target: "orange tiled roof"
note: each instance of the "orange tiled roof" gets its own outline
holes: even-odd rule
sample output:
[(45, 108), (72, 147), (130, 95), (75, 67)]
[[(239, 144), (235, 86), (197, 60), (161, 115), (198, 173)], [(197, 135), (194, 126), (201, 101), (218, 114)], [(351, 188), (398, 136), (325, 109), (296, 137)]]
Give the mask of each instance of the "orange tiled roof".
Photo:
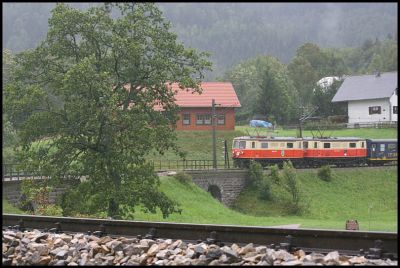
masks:
[(201, 94), (197, 93), (198, 92), (193, 93), (192, 89), (186, 90), (181, 90), (176, 82), (171, 85), (172, 89), (177, 91), (175, 97), (175, 102), (178, 106), (183, 107), (212, 107), (212, 99), (215, 99), (215, 103), (220, 107), (241, 107), (241, 105), (236, 94), (235, 90), (230, 82), (201, 82), (201, 88), (203, 89)]

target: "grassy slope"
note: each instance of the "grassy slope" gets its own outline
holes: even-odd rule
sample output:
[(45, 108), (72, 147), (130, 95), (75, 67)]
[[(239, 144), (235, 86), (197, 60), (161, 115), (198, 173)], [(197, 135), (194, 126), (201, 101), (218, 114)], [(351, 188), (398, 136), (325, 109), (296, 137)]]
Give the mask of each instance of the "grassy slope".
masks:
[(6, 199), (3, 199), (2, 201), (2, 205), (3, 213), (20, 214), (26, 214), (23, 211), (17, 208), (12, 206)]
[[(361, 129), (346, 129), (330, 130), (326, 130), (323, 134), (324, 136), (339, 137), (350, 137), (371, 138), (397, 138), (397, 128), (387, 128), (383, 129), (373, 128), (363, 128)], [(286, 136), (294, 137), (297, 135), (298, 129), (278, 129), (273, 136), (281, 136), (288, 137)], [(256, 133), (254, 128), (251, 128), (247, 126), (236, 126), (236, 130), (246, 133), (247, 131), (252, 134)], [(311, 137), (312, 133), (317, 134), (316, 131), (303, 130), (303, 137)], [(264, 130), (259, 130), (259, 134), (265, 135), (267, 132)]]
[[(397, 231), (397, 168), (391, 167), (384, 171), (380, 170), (365, 170), (361, 169), (341, 171), (335, 170), (334, 180), (328, 183), (320, 180), (316, 176), (315, 171), (298, 172), (298, 179), (301, 190), (310, 202), (310, 213), (303, 216), (283, 216), (279, 202), (262, 202), (256, 199), (254, 192), (244, 192), (236, 204), (236, 210), (246, 211), (247, 215), (226, 207), (211, 197), (211, 195), (193, 184), (189, 185), (181, 184), (172, 177), (161, 177), (161, 189), (171, 198), (180, 203), (183, 210), (182, 214), (172, 214), (167, 219), (163, 219), (161, 213), (153, 214), (145, 214), (137, 207), (135, 215), (135, 220), (217, 224), (231, 224), (265, 226), (270, 226), (290, 224), (301, 224), (301, 228), (344, 229), (346, 219), (357, 219), (362, 230)], [(18, 213), (18, 211), (11, 211), (12, 207), (3, 200), (3, 212), (10, 213)], [(247, 214), (254, 213), (254, 216)]]
[[(313, 227), (318, 227), (341, 228), (347, 219), (357, 219), (362, 230), (397, 230), (397, 167), (389, 167), (385, 170), (379, 169), (374, 170), (361, 168), (341, 170), (334, 170), (334, 179), (330, 182), (326, 182), (319, 179), (315, 171), (298, 172), (297, 176), (300, 188), (303, 195), (310, 205), (310, 213), (302, 217), (307, 221), (315, 218), (315, 222), (308, 222), (306, 226)], [(243, 211), (256, 215), (278, 215), (284, 212), (278, 202), (270, 201), (258, 201), (255, 191), (244, 191), (235, 204), (236, 210)]]
[[(304, 228), (326, 228), (343, 229), (347, 219), (357, 219), (360, 225), (361, 230), (380, 230), (393, 231), (397, 230), (397, 168), (388, 166), (387, 170), (367, 170), (363, 169), (345, 170), (335, 170), (333, 182), (325, 182), (319, 179), (314, 171), (298, 172), (298, 179), (301, 190), (310, 204), (310, 213), (303, 216), (282, 216), (280, 202), (262, 202), (257, 200), (254, 192), (245, 192), (236, 204), (236, 209), (256, 216), (242, 214), (227, 208), (211, 198), (210, 194), (203, 191), (197, 187), (181, 185), (171, 178), (163, 178), (161, 188), (170, 197), (182, 204), (183, 211), (182, 215), (172, 215), (165, 221), (182, 222), (231, 224), (256, 225), (262, 226), (288, 224), (300, 224)], [(160, 215), (147, 214), (137, 211), (135, 219), (164, 221)]]
[[(183, 151), (187, 153), (186, 159), (196, 160), (197, 159), (212, 159), (212, 131), (179, 131), (177, 133), (179, 146)], [(384, 129), (364, 128), (362, 129), (345, 129), (328, 131), (323, 135), (346, 137), (375, 138), (397, 138), (397, 129)], [(228, 153), (230, 154), (233, 138), (236, 137), (250, 134), (255, 135), (257, 134), (256, 129), (245, 126), (236, 126), (236, 131), (217, 131), (217, 158), (220, 162), (224, 160), (223, 140), (228, 140)], [(155, 160), (166, 160), (164, 159), (175, 160), (180, 158), (171, 152), (167, 152), (164, 156), (155, 155), (150, 157)], [(296, 136), (297, 129), (287, 130), (278, 129), (277, 132), (273, 133), (274, 136)], [(311, 131), (303, 131), (303, 136), (312, 136)], [(260, 135), (265, 135), (268, 133), (264, 130), (258, 129), (257, 130)]]

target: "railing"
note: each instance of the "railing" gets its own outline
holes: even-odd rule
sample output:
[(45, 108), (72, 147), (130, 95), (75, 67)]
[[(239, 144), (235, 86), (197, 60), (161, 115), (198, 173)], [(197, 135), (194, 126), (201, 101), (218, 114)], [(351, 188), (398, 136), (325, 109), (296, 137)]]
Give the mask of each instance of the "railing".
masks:
[[(156, 171), (171, 170), (208, 170), (213, 169), (213, 160), (154, 160), (152, 161), (151, 161)], [(231, 162), (227, 162), (222, 160), (223, 161), (216, 161), (217, 163), (217, 169), (229, 169), (233, 168), (233, 166)]]
[(17, 164), (3, 164), (2, 167), (2, 181), (17, 181), (22, 180), (29, 177), (33, 177), (36, 179), (42, 179), (47, 178), (49, 177), (41, 175), (39, 172), (27, 171), (20, 170)]
[[(155, 171), (181, 170), (209, 170), (213, 169), (213, 160), (153, 160), (150, 161), (153, 165)], [(40, 172), (30, 171), (24, 171), (18, 168), (18, 164), (2, 164), (2, 181), (18, 181), (24, 179), (28, 177), (33, 177), (36, 179), (43, 179), (48, 177), (41, 175), (40, 176)], [(217, 169), (230, 169), (234, 168), (232, 163), (225, 161), (216, 161), (217, 165)]]

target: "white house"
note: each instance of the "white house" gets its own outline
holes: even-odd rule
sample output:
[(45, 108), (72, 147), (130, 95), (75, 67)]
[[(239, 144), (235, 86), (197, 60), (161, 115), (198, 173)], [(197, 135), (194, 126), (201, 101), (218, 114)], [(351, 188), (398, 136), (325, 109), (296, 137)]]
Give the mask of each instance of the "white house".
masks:
[(397, 72), (398, 71), (372, 75), (349, 76), (345, 78), (343, 83), (332, 100), (332, 102), (348, 102), (348, 123), (352, 124), (356, 123), (397, 122), (398, 108), (398, 102), (397, 89), (398, 85), (397, 78)]

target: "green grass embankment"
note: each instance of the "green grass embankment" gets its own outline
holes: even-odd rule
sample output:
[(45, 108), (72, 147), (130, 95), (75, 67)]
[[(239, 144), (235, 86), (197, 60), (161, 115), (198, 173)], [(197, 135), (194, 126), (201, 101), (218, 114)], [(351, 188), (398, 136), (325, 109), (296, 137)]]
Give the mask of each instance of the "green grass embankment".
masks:
[(212, 198), (210, 194), (193, 185), (183, 185), (172, 178), (166, 177), (162, 179), (161, 188), (168, 196), (182, 204), (183, 211), (181, 215), (175, 214), (166, 219), (162, 219), (161, 214), (146, 214), (137, 210), (135, 219), (140, 220), (201, 223), (252, 225), (263, 226), (294, 224), (301, 224), (301, 228), (343, 229), (347, 219), (357, 219), (361, 230), (397, 231), (397, 167), (389, 167), (385, 170), (375, 169), (334, 170), (334, 176), (332, 182), (326, 182), (319, 179), (315, 171), (308, 171), (296, 172), (300, 189), (305, 199), (309, 204), (309, 212), (301, 216), (293, 216), (285, 215), (282, 204), (279, 200), (268, 201), (261, 201), (257, 199), (257, 193), (253, 191), (244, 191), (234, 206), (234, 210), (226, 207)]
[[(333, 180), (329, 182), (322, 181), (317, 176), (315, 170), (297, 172), (298, 183), (303, 196), (309, 203), (309, 213), (299, 216), (286, 216), (280, 200), (266, 201), (257, 200), (257, 193), (253, 191), (244, 191), (235, 204), (234, 209), (228, 208), (216, 200), (208, 193), (193, 184), (182, 184), (172, 177), (161, 177), (161, 190), (172, 199), (180, 203), (183, 210), (181, 214), (173, 214), (163, 220), (161, 213), (147, 214), (136, 207), (135, 220), (176, 222), (187, 223), (222, 224), (263, 226), (272, 226), (292, 224), (300, 224), (302, 228), (344, 229), (346, 219), (358, 219), (360, 230), (369, 231), (397, 231), (397, 167), (389, 167), (385, 169), (361, 169), (363, 168), (340, 170), (334, 170)], [(3, 199), (3, 213), (15, 213), (7, 204)]]
[[(361, 128), (357, 129), (346, 129), (326, 130), (321, 133), (325, 136), (336, 137), (353, 137), (377, 139), (387, 139), (392, 138), (396, 139), (398, 137), (397, 132), (397, 128)], [(262, 129), (256, 129), (262, 135), (267, 135), (289, 137), (296, 137), (299, 130), (297, 129), (284, 129), (278, 128), (273, 132)], [(250, 132), (253, 135), (257, 133), (255, 129), (248, 126), (236, 126), (235, 130), (244, 133)], [(308, 130), (302, 130), (303, 137), (312, 137), (313, 134), (317, 135), (319, 134), (316, 130), (312, 131)]]

